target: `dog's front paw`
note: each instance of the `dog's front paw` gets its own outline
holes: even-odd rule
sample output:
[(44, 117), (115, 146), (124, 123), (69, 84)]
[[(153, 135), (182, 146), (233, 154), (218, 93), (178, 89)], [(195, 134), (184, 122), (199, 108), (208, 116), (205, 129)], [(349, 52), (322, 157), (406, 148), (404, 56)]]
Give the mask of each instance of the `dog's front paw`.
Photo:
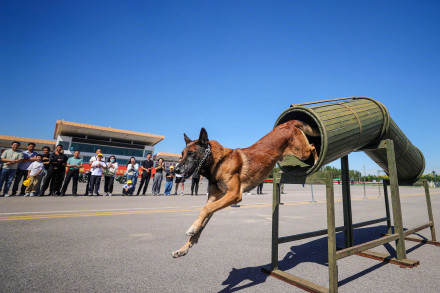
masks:
[(173, 258), (177, 258), (183, 256), (185, 256), (188, 252), (188, 250), (183, 251), (179, 250), (172, 252), (171, 254)]

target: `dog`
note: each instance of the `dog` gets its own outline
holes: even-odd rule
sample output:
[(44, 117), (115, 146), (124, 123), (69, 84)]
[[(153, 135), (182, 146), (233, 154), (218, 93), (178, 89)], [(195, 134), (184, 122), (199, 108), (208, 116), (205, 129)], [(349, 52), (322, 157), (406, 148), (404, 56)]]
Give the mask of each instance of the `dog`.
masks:
[(267, 178), (277, 162), (287, 155), (293, 155), (303, 162), (312, 156), (316, 164), (318, 157), (314, 144), (310, 143), (307, 136), (316, 137), (320, 135), (318, 130), (303, 122), (296, 120), (292, 120), (278, 126), (250, 147), (241, 149), (231, 149), (224, 147), (215, 140), (209, 140), (207, 131), (202, 127), (198, 140), (193, 141), (184, 134), (186, 145), (182, 152), (182, 159), (174, 170), (178, 174), (183, 174), (186, 179), (194, 173), (198, 173), (208, 179), (208, 189), (209, 195), (208, 200), (196, 220), (186, 232), (190, 238), (179, 250), (172, 252), (172, 256), (176, 258), (186, 255), (191, 247), (198, 242), (201, 233), (214, 213), (219, 210), (241, 201), (243, 192), (250, 191)]

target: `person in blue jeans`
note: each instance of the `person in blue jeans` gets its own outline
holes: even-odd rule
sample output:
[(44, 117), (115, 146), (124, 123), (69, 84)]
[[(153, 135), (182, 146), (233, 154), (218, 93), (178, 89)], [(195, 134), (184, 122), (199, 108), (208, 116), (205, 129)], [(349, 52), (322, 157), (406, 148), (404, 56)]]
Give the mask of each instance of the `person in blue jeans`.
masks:
[(133, 181), (132, 182), (133, 189), (132, 193), (136, 192), (135, 191), (137, 180), (137, 179), (139, 175), (139, 165), (134, 157), (131, 157), (129, 162), (127, 166), (127, 180)]
[(172, 191), (173, 180), (175, 176), (174, 170), (174, 166), (170, 166), (170, 170), (166, 171), (166, 182), (164, 195), (170, 195), (171, 189)]
[(18, 165), (23, 159), (23, 153), (18, 150), (20, 143), (14, 140), (11, 145), (11, 149), (5, 150), (1, 156), (1, 160), (3, 163), (3, 167), (2, 171), (0, 175), (0, 191), (1, 191), (4, 183), (3, 195), (6, 197), (10, 196), (8, 192), (16, 173)]

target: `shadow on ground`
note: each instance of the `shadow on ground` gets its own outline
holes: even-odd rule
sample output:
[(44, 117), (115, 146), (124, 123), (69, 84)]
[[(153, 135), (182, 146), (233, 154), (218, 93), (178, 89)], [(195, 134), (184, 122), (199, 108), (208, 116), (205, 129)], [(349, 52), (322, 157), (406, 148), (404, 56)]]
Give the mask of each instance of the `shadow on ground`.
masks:
[[(279, 263), (279, 270), (286, 271), (293, 269), (299, 264), (309, 262), (316, 263), (324, 266), (328, 266), (327, 251), (327, 237), (323, 237), (303, 244), (291, 247), (290, 250)], [(227, 286), (219, 292), (223, 293), (230, 292), (234, 292), (260, 284), (266, 281), (269, 276), (261, 271), (261, 267), (270, 268), (270, 264), (266, 264), (257, 267), (233, 268), (226, 280), (221, 284)], [(387, 225), (383, 225), (368, 228), (354, 229), (354, 239), (355, 245), (370, 241), (381, 237), (381, 233), (386, 233), (387, 229)], [(379, 262), (378, 264), (349, 277), (338, 282), (338, 286), (341, 286), (359, 278), (387, 264), (384, 262)], [(337, 247), (344, 247), (344, 233), (337, 233)], [(396, 257), (394, 248), (389, 244), (385, 244), (384, 246), (392, 257)], [(418, 245), (406, 251), (409, 252), (421, 246)], [(270, 258), (270, 254), (266, 257)], [(294, 274), (294, 271), (290, 273)]]

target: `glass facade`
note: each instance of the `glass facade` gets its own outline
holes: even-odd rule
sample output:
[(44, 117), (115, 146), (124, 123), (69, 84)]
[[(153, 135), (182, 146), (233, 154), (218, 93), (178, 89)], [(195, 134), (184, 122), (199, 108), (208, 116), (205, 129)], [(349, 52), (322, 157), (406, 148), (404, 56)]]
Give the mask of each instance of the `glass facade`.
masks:
[(69, 148), (69, 142), (67, 141), (59, 141), (58, 145), (59, 144), (62, 145), (63, 149), (66, 150)]
[[(116, 162), (117, 162), (119, 166), (127, 166), (128, 162), (128, 159), (117, 159)], [(89, 164), (91, 157), (89, 156), (81, 156), (82, 159), (84, 164)], [(104, 162), (107, 162), (109, 158), (109, 156), (105, 156), (105, 158)], [(139, 164), (139, 161), (138, 162)]]
[(87, 144), (82, 143), (72, 142), (70, 146), (70, 151), (74, 151), (79, 150), (80, 152), (84, 152), (95, 153), (97, 149), (101, 149), (103, 154), (109, 155), (107, 154), (118, 156), (118, 155), (138, 157), (143, 157), (144, 153), (144, 150), (142, 149), (123, 148), (117, 147), (97, 145)]

